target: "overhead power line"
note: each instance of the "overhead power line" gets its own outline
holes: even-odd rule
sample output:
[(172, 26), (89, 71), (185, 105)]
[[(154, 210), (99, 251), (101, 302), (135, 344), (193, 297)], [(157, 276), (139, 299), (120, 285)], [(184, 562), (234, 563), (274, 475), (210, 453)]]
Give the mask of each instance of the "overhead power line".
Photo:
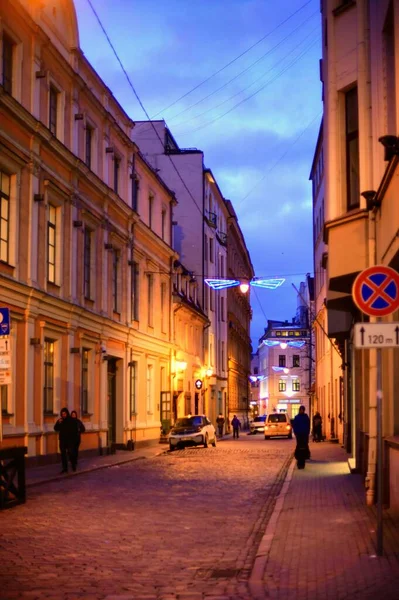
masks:
[(266, 34), (256, 42), (228, 63), (212, 74), (177, 99), (165, 108), (153, 115), (152, 119), (165, 112), (175, 105), (194, 91), (206, 83), (214, 77), (230, 66), (271, 35), (298, 13), (304, 9), (308, 5), (314, 0), (308, 0), (298, 9), (281, 22), (272, 30)]
[[(312, 30), (308, 35), (284, 56), (272, 66), (264, 72), (246, 87), (240, 90), (217, 105), (210, 108), (179, 123), (175, 124), (175, 127), (178, 127), (191, 121), (199, 118), (210, 112), (219, 108), (231, 100), (244, 92), (261, 80), (269, 73), (272, 71), (298, 48), (302, 43), (316, 32), (320, 28), (318, 27)], [(313, 46), (315, 42), (314, 41), (306, 48), (308, 49)], [(274, 81), (277, 77), (271, 80)], [(301, 58), (302, 55), (297, 58)], [(211, 96), (211, 93), (207, 98)]]
[[(91, 1), (92, 0), (87, 0), (87, 1), (101, 28), (127, 80), (129, 85), (133, 92), (139, 104), (154, 130), (154, 131), (163, 148), (164, 143), (157, 130), (142, 102), (119, 56), (102, 22)], [(199, 211), (202, 216), (203, 212), (181, 175), (171, 156), (167, 155), (178, 177)]]
[(315, 16), (319, 13), (314, 12), (298, 26), (286, 36), (270, 49), (247, 67), (221, 86), (201, 99), (182, 110), (171, 117), (168, 117), (168, 122), (170, 122), (179, 116), (183, 114), (189, 110), (200, 104), (214, 95), (226, 87), (231, 83), (247, 72), (269, 55), (288, 39), (290, 39), (294, 33), (304, 26), (307, 23)]

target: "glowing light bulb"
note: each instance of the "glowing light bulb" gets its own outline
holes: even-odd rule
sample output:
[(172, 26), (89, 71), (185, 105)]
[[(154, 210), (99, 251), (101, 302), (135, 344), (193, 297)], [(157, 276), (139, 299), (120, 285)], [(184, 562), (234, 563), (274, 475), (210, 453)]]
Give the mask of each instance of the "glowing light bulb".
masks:
[(249, 284), (247, 283), (241, 283), (239, 287), (240, 287), (241, 292), (245, 294), (246, 293), (247, 293), (249, 288)]
[(289, 369), (288, 368), (284, 368), (284, 373), (287, 374), (289, 373)]
[(280, 348), (284, 350), (285, 349), (287, 348), (287, 343), (283, 342), (280, 343)]

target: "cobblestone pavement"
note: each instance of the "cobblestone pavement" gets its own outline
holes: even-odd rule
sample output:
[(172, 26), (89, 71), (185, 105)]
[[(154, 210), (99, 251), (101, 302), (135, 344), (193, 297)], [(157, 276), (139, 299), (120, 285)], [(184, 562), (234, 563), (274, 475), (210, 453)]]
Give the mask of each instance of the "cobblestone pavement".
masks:
[(337, 444), (311, 444), (312, 460), (306, 463), (306, 469), (299, 471), (295, 467), (273, 535), (266, 562), (263, 577), (264, 586), (260, 596), (282, 600), (374, 600), (378, 599), (395, 600), (399, 599), (399, 533), (397, 525), (384, 510), (384, 556), (376, 556), (376, 511), (365, 506), (365, 491), (361, 476), (350, 474), (347, 462), (347, 454)]
[(250, 599), (248, 580), (256, 552), (291, 460), (294, 442), (289, 440), (264, 441), (262, 436), (241, 435), (239, 440), (223, 440), (215, 448), (196, 448), (164, 454), (148, 460), (137, 461), (56, 481), (30, 489), (28, 503), (0, 514), (0, 596), (2, 600), (24, 599), (79, 600), (207, 600)]

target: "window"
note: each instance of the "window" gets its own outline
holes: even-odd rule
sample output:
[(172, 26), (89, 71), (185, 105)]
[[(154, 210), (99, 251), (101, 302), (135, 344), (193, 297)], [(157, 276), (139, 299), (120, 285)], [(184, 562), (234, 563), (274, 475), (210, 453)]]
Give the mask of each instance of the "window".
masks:
[(52, 283), (56, 283), (56, 233), (57, 235), (56, 225), (57, 209), (53, 205), (49, 205), (48, 208), (47, 236), (47, 276), (48, 282)]
[(293, 355), (293, 367), (300, 367), (300, 356), (298, 355)]
[(162, 283), (161, 286), (161, 329), (162, 333), (166, 333), (166, 310), (167, 302), (166, 287), (166, 283)]
[(300, 392), (300, 383), (299, 379), (293, 379), (292, 382), (292, 391)]
[(3, 414), (7, 414), (8, 412), (8, 386), (6, 385), (1, 385), (0, 387), (1, 405), (1, 409)]
[(222, 297), (220, 299), (221, 304), (220, 305), (220, 315), (221, 321), (225, 321), (225, 299), (226, 298)]
[(150, 228), (152, 228), (153, 222), (153, 213), (154, 197), (151, 193), (148, 198), (148, 224)]
[(163, 240), (165, 240), (166, 234), (167, 228), (166, 230), (167, 220), (166, 221), (167, 214), (166, 209), (164, 209), (162, 210), (161, 219), (161, 236)]
[(208, 260), (208, 237), (209, 236), (205, 235), (204, 244), (204, 259), (206, 263)]
[(50, 84), (49, 99), (49, 128), (51, 132), (55, 135), (57, 135), (57, 128), (58, 106), (58, 101), (59, 93), (57, 89), (56, 89), (54, 85)]
[(147, 296), (148, 318), (148, 326), (153, 327), (153, 275), (151, 274), (147, 274)]
[(53, 340), (46, 338), (44, 344), (44, 388), (43, 405), (44, 413), (53, 414), (54, 412), (54, 348), (55, 344)]
[(348, 211), (359, 207), (360, 192), (359, 189), (359, 154), (358, 111), (358, 97), (357, 88), (353, 88), (345, 94), (345, 125), (346, 129), (345, 133), (346, 147), (346, 172), (347, 194), (347, 209)]
[(9, 237), (10, 215), (10, 176), (1, 171), (0, 172), (0, 260), (7, 263), (9, 262)]
[(286, 390), (286, 381), (282, 379), (280, 379), (279, 382), (279, 392), (285, 392)]
[(81, 414), (88, 414), (88, 396), (89, 392), (88, 387), (89, 366), (89, 362), (90, 350), (84, 347), (82, 351), (81, 374)]
[(121, 161), (119, 157), (115, 156), (114, 159), (114, 171), (113, 175), (114, 175), (113, 181), (114, 185), (113, 188), (115, 193), (118, 194), (119, 188), (119, 179), (120, 165)]
[(92, 249), (92, 231), (85, 227), (84, 232), (84, 295), (86, 299), (91, 299), (91, 271)]
[(152, 408), (153, 386), (153, 365), (147, 365), (147, 371), (146, 384), (147, 382), (146, 390), (147, 394), (146, 395), (146, 406), (147, 414), (152, 414)]
[(131, 267), (131, 320), (139, 321), (138, 303), (139, 293), (138, 285), (139, 279), (139, 266), (137, 262), (132, 262)]
[(279, 367), (286, 367), (286, 356), (284, 355), (279, 355)]
[(209, 261), (213, 263), (214, 261), (214, 240), (213, 238), (209, 238)]
[(3, 33), (3, 42), (2, 71), (2, 82), (4, 89), (7, 93), (12, 94), (13, 74), (13, 57), (14, 43), (7, 35)]
[(118, 250), (114, 250), (113, 253), (112, 276), (112, 303), (114, 312), (119, 312), (119, 292), (118, 294), (119, 288), (118, 284), (119, 282), (119, 254), (120, 254)]
[(93, 129), (90, 125), (86, 125), (85, 150), (85, 164), (90, 168), (91, 168), (92, 162), (92, 153), (93, 133)]
[(130, 415), (136, 414), (137, 410), (136, 406), (137, 394), (137, 362), (132, 360), (129, 364), (130, 372)]
[(133, 172), (131, 176), (132, 186), (132, 209), (136, 212), (138, 212), (138, 205), (139, 185), (139, 180), (136, 175)]

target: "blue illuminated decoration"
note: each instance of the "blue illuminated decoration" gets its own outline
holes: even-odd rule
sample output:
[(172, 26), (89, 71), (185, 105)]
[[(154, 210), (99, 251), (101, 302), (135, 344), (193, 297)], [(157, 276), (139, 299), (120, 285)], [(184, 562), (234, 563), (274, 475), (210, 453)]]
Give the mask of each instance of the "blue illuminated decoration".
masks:
[(284, 283), (285, 279), (283, 278), (260, 278), (254, 277), (250, 283), (251, 286), (274, 290), (281, 286)]
[(297, 340), (299, 341), (291, 341), (287, 342), (289, 346), (297, 348), (302, 348), (306, 343), (305, 341), (301, 341)]
[[(274, 290), (280, 286), (284, 283), (285, 279), (281, 278), (253, 278), (249, 283), (251, 286)], [(213, 289), (218, 290), (235, 287), (247, 282), (234, 279), (204, 279), (206, 284)]]
[(261, 381), (265, 379), (266, 377), (263, 375), (257, 375), (259, 376), (254, 375), (250, 375), (249, 377), (250, 381), (252, 381), (254, 383), (257, 381)]
[(204, 279), (205, 283), (211, 288), (216, 290), (225, 289), (230, 287), (234, 287), (240, 285), (240, 281), (238, 280), (216, 279)]
[(272, 370), (276, 372), (288, 372), (288, 369), (285, 367), (272, 366)]
[(265, 340), (263, 340), (263, 344), (269, 347), (274, 347), (284, 343), (291, 347), (297, 348), (301, 348), (307, 343), (303, 340), (299, 341), (290, 341), (286, 340), (283, 338), (281, 338), (281, 341)]

